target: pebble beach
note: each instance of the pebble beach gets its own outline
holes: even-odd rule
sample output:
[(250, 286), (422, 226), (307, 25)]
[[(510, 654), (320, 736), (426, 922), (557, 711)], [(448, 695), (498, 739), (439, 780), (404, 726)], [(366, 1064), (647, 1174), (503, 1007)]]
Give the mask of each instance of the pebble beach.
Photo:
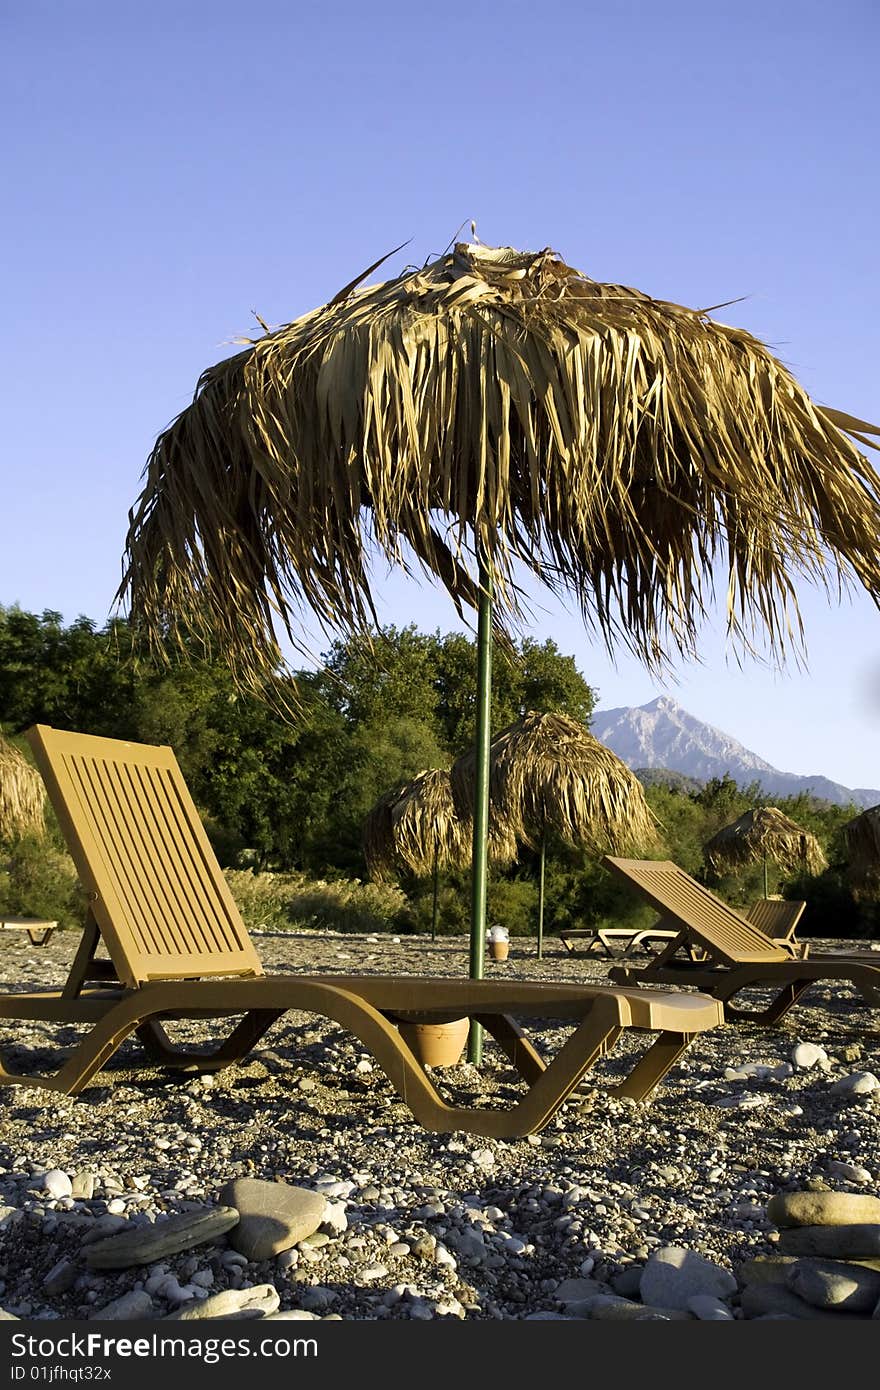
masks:
[[(880, 1018), (847, 986), (821, 981), (777, 1028), (728, 1023), (701, 1035), (647, 1103), (615, 1099), (606, 1089), (626, 1070), (627, 1037), (589, 1073), (586, 1084), (541, 1134), (510, 1141), (425, 1133), (356, 1039), (322, 1017), (292, 1012), (274, 1026), (244, 1063), (215, 1074), (176, 1080), (139, 1064), (138, 1044), (129, 1044), (77, 1099), (19, 1085), (0, 1089), (0, 1308), (7, 1319), (261, 1317), (300, 1319), (468, 1319), (836, 1317), (872, 1316), (880, 1254), (839, 1245), (813, 1253), (857, 1263), (866, 1292), (810, 1302), (794, 1291), (774, 1304), (752, 1296), (758, 1269), (784, 1271), (794, 1258), (787, 1223), (814, 1231), (837, 1201), (835, 1225), (880, 1229), (873, 1207), (880, 1182)], [(267, 971), (466, 976), (468, 953), (464, 939), (253, 933)], [(514, 939), (507, 962), (486, 962), (486, 978), (607, 983), (608, 960), (570, 955), (551, 939), (540, 962), (533, 941)], [(2, 989), (38, 989), (62, 984), (77, 940), (71, 933), (59, 933), (43, 948), (17, 939), (0, 943)], [(511, 1103), (519, 1088), (509, 1064), (488, 1042), (480, 1069), (465, 1062), (434, 1074), (449, 1096), (463, 1103)], [(0, 1020), (0, 1051), (14, 1068), (19, 1047), (69, 1046), (77, 1029)], [(267, 1247), (258, 1218), (271, 1183), (286, 1232)], [(808, 1219), (790, 1218), (794, 1193), (815, 1195)], [(180, 1023), (175, 1038), (205, 1038), (205, 1024)], [(860, 944), (813, 941), (812, 953)], [(112, 1242), (121, 1238), (131, 1256), (114, 1262)], [(555, 1046), (562, 1034), (549, 1026), (537, 1039)]]

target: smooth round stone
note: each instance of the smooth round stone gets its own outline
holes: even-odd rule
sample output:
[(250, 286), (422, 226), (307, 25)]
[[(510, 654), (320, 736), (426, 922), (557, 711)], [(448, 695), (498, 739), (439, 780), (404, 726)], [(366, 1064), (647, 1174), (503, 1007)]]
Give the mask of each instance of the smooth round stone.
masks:
[(783, 1229), (780, 1233), (777, 1249), (784, 1254), (823, 1256), (848, 1260), (880, 1258), (880, 1223), (834, 1226), (808, 1226)]
[(151, 1318), (153, 1313), (153, 1305), (150, 1296), (144, 1291), (131, 1291), (101, 1308), (90, 1313), (90, 1319), (99, 1320), (120, 1320), (124, 1321)]
[(801, 1259), (792, 1266), (787, 1275), (788, 1286), (799, 1296), (815, 1307), (838, 1309), (842, 1311), (859, 1313), (872, 1312), (880, 1299), (880, 1272), (841, 1261)]
[(678, 1246), (666, 1246), (654, 1251), (643, 1270), (640, 1283), (640, 1292), (643, 1303), (648, 1306), (687, 1311), (689, 1298), (702, 1294), (722, 1299), (737, 1290), (737, 1282), (732, 1273), (694, 1252)]
[(830, 1192), (801, 1192), (777, 1193), (769, 1201), (767, 1207), (767, 1219), (780, 1228), (807, 1226), (836, 1226), (880, 1223), (880, 1198), (866, 1194)]
[(324, 1194), (309, 1189), (256, 1179), (242, 1178), (228, 1183), (220, 1193), (220, 1203), (237, 1209), (240, 1219), (229, 1235), (229, 1244), (250, 1260), (257, 1262), (271, 1258), (314, 1234), (324, 1219), (326, 1200)]
[(280, 1305), (280, 1296), (273, 1285), (263, 1284), (244, 1289), (222, 1291), (167, 1315), (166, 1320), (246, 1319), (262, 1317), (276, 1312)]
[(710, 1295), (695, 1295), (688, 1300), (687, 1308), (698, 1320), (715, 1321), (733, 1321), (733, 1315), (729, 1307), (720, 1300)]
[(818, 1045), (808, 1042), (801, 1042), (795, 1046), (791, 1054), (791, 1061), (798, 1070), (804, 1070), (812, 1068), (828, 1060), (825, 1049)]
[(67, 1173), (59, 1169), (53, 1169), (42, 1174), (37, 1180), (41, 1189), (48, 1192), (55, 1200), (72, 1196), (72, 1182)]
[(853, 1073), (835, 1082), (831, 1088), (832, 1093), (842, 1095), (856, 1095), (871, 1094), (880, 1088), (880, 1081), (874, 1073), (862, 1071)]

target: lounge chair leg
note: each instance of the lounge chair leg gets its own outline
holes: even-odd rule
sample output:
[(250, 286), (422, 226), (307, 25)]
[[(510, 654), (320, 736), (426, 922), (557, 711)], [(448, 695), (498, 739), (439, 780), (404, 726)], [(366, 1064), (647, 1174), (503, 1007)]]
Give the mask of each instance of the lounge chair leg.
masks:
[(667, 1031), (662, 1033), (621, 1083), (611, 1092), (616, 1095), (639, 1101), (649, 1095), (666, 1075), (691, 1042), (694, 1035)]
[(520, 1075), (529, 1085), (533, 1084), (546, 1069), (546, 1064), (524, 1032), (512, 1018), (502, 1015), (475, 1015), (475, 1020), (493, 1037)]
[(787, 983), (763, 1010), (743, 1009), (731, 1004), (727, 1001), (741, 991), (742, 985), (728, 993), (721, 991), (715, 996), (723, 1003), (726, 1020), (733, 1022), (752, 1022), (764, 1025), (773, 1025), (780, 1021), (816, 981), (812, 979), (803, 979)]
[(157, 1065), (188, 1074), (215, 1072), (242, 1059), (285, 1011), (281, 1010), (253, 1010), (246, 1014), (226, 1040), (212, 1052), (202, 1053), (173, 1044), (162, 1025), (156, 1020), (149, 1020), (138, 1027), (136, 1033), (151, 1059)]

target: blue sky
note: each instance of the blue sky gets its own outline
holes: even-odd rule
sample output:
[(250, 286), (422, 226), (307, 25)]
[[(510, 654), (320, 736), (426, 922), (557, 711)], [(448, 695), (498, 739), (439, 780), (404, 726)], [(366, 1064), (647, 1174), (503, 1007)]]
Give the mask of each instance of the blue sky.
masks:
[[(817, 400), (880, 421), (876, 70), (880, 52), (880, 12), (873, 0), (700, 3), (488, 3), (430, 8), (379, 0), (372, 4), (226, 3), (20, 3), (0, 18), (4, 210), (0, 231), (5, 278), (2, 359), (0, 603), (106, 619), (118, 581), (128, 514), (155, 434), (189, 401), (199, 373), (255, 328), (252, 311), (277, 324), (320, 304), (380, 254), (409, 238), (381, 275), (440, 252), (472, 218), (484, 243), (554, 248), (584, 272), (697, 307), (747, 296), (717, 315), (767, 341)], [(717, 623), (705, 633), (703, 665), (683, 665), (664, 687), (626, 657), (615, 668), (575, 617), (540, 595), (531, 631), (573, 654), (605, 706), (643, 703), (664, 690), (786, 771), (823, 773), (849, 785), (880, 788), (880, 616), (861, 595), (841, 608), (802, 586), (810, 671), (727, 665)], [(445, 597), (392, 575), (381, 578), (383, 620), (451, 631), (458, 623)]]

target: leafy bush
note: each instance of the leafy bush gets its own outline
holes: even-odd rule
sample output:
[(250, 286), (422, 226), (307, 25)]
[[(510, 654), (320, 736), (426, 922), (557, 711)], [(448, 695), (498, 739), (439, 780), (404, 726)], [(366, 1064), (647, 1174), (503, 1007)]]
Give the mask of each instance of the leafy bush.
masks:
[(7, 916), (26, 916), (58, 921), (59, 927), (82, 928), (85, 916), (86, 900), (70, 856), (47, 837), (25, 837), (12, 843), (0, 863), (0, 914)]
[(291, 930), (312, 928), (351, 932), (403, 931), (412, 927), (412, 912), (405, 894), (395, 886), (350, 880), (327, 881), (310, 879), (300, 873), (255, 873), (249, 870), (225, 870), (225, 876), (247, 926), (253, 929)]

